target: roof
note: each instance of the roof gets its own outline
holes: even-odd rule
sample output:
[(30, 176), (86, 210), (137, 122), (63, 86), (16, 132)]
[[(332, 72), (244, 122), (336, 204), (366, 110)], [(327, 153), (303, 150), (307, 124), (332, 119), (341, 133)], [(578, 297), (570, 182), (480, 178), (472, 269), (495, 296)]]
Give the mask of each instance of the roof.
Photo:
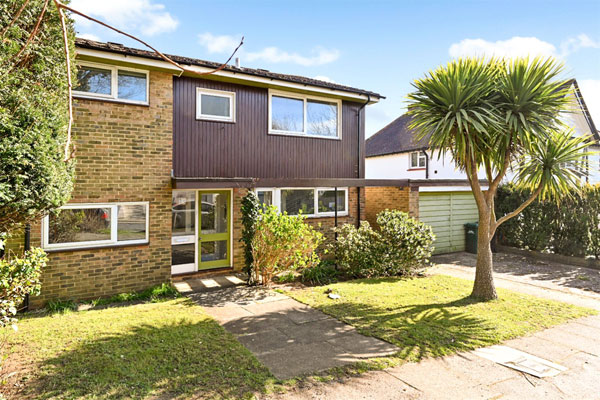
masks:
[(416, 135), (414, 131), (409, 129), (411, 118), (408, 114), (404, 114), (383, 128), (374, 135), (367, 139), (366, 144), (366, 157), (372, 157), (428, 149), (429, 147), (429, 135), (419, 140), (416, 139)]
[[(262, 69), (255, 69), (228, 65), (222, 70), (242, 74), (312, 86), (337, 90), (368, 96), (375, 98), (382, 99), (386, 97), (374, 92), (334, 83), (301, 76), (277, 73)], [(156, 60), (163, 60), (160, 56), (152, 51), (138, 49), (124, 46), (120, 44), (108, 42), (106, 43), (80, 38), (76, 38), (75, 43), (77, 47), (139, 57)], [(174, 55), (164, 54), (179, 64), (191, 65), (209, 68), (217, 68), (221, 66), (221, 63), (186, 57)]]
[[(424, 150), (429, 148), (429, 143), (430, 134), (419, 141), (416, 140), (416, 133), (409, 129), (411, 118), (406, 113), (392, 122), (372, 136), (366, 141), (366, 157), (373, 157), (415, 151)], [(574, 86), (576, 98), (580, 106), (590, 130), (595, 137), (596, 141), (600, 142), (600, 132), (596, 128), (589, 111), (582, 96), (578, 85), (576, 79), (571, 79), (566, 84)]]

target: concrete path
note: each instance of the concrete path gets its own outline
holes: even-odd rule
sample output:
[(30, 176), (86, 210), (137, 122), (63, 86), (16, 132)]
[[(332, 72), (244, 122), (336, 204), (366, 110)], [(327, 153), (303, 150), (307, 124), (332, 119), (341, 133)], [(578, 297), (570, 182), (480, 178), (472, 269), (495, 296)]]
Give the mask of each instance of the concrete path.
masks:
[(507, 341), (505, 345), (545, 358), (565, 366), (568, 370), (554, 377), (541, 379), (530, 376), (479, 357), (469, 352), (443, 358), (429, 359), (419, 363), (409, 363), (382, 371), (371, 372), (360, 376), (329, 383), (310, 383), (284, 394), (268, 397), (274, 399), (329, 399), (333, 400), (370, 399), (514, 399), (600, 399), (600, 317), (595, 316), (582, 319), (540, 332), (532, 336)]
[(379, 357), (392, 354), (398, 351), (397, 347), (378, 339), (361, 335), (352, 327), (279, 293), (255, 287), (238, 286), (215, 290), (200, 290), (186, 294), (201, 306), (226, 329), (232, 333), (279, 379), (286, 379), (359, 361), (366, 358)]
[[(337, 399), (341, 400), (362, 399), (580, 399), (600, 399), (600, 315), (577, 320), (524, 337), (508, 341), (503, 344), (565, 366), (568, 370), (554, 377), (540, 379), (497, 364), (468, 352), (442, 358), (428, 359), (418, 363), (408, 363), (398, 367), (328, 383), (309, 382), (285, 394), (264, 397), (283, 399)], [(496, 286), (540, 297), (553, 299), (600, 310), (600, 289), (597, 270), (541, 262), (511, 255), (497, 254), (495, 258), (496, 265), (495, 280)], [(439, 264), (430, 269), (429, 273), (445, 274), (472, 280), (474, 275), (475, 256), (465, 253), (457, 253), (433, 258)]]

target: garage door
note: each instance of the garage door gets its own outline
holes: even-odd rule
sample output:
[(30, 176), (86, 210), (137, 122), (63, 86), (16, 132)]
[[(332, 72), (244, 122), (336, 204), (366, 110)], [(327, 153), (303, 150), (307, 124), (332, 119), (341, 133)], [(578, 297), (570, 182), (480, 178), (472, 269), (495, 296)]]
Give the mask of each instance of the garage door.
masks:
[(421, 192), (419, 195), (419, 219), (432, 227), (436, 237), (434, 254), (462, 251), (465, 251), (465, 241), (464, 224), (468, 222), (476, 222), (478, 219), (478, 210), (473, 196), (471, 192)]

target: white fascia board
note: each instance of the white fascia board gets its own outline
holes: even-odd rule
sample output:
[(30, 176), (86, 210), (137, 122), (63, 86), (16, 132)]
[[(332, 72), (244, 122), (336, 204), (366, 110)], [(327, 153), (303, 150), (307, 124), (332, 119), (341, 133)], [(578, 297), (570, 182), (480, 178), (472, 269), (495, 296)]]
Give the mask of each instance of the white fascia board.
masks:
[[(270, 78), (251, 75), (242, 73), (221, 70), (210, 75), (236, 80), (254, 83), (264, 85), (270, 87), (297, 90), (305, 92), (310, 92), (332, 96), (336, 96), (354, 100), (366, 101), (369, 100), (369, 104), (374, 104), (379, 102), (379, 98), (370, 98), (366, 95), (334, 89), (325, 88)], [(171, 71), (175, 75), (179, 76), (183, 73), (180, 69), (165, 61), (145, 58), (141, 57), (83, 48), (77, 48), (77, 55), (87, 57), (92, 57), (96, 59), (104, 59), (116, 62), (123, 62), (163, 69)], [(184, 64), (186, 68), (192, 71), (201, 73), (215, 70), (212, 68)]]

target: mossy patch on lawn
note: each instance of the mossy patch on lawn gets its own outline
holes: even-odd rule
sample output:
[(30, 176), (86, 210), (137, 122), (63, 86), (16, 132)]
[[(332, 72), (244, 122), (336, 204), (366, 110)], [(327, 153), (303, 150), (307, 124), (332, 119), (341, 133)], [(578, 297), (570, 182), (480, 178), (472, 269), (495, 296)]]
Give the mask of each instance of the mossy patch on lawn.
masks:
[[(498, 300), (481, 302), (468, 297), (472, 289), (472, 282), (448, 276), (437, 275), (420, 278), (404, 279), (394, 278), (364, 279), (288, 292), (292, 297), (356, 327), (363, 334), (380, 338), (398, 346), (401, 350), (393, 357), (404, 361), (417, 361), (425, 357), (443, 356), (494, 344), (556, 325), (570, 319), (595, 314), (593, 310), (500, 289)], [(340, 295), (340, 299), (330, 299), (325, 293), (329, 290)]]

